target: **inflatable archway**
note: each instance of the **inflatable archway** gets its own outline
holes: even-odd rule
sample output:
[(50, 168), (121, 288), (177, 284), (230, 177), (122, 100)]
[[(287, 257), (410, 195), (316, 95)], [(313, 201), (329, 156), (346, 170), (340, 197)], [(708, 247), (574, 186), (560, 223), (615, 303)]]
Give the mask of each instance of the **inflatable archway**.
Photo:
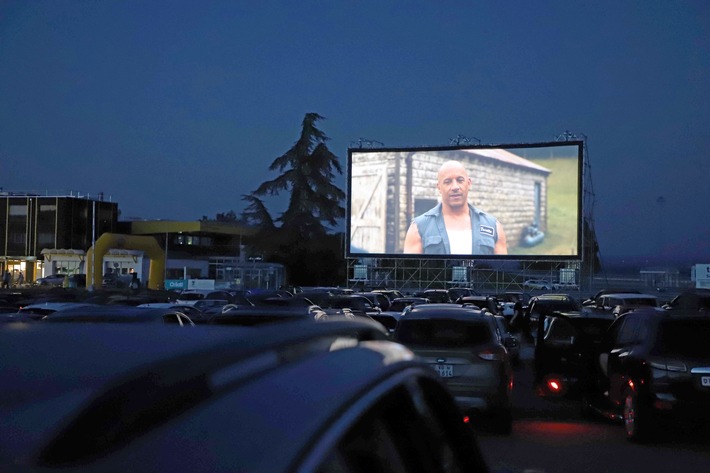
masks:
[(163, 251), (154, 237), (104, 233), (87, 252), (86, 258), (87, 264), (86, 279), (87, 289), (93, 282), (95, 287), (100, 287), (103, 275), (103, 258), (111, 248), (141, 250), (145, 252), (150, 261), (148, 280), (148, 289), (162, 290), (164, 282), (165, 256)]

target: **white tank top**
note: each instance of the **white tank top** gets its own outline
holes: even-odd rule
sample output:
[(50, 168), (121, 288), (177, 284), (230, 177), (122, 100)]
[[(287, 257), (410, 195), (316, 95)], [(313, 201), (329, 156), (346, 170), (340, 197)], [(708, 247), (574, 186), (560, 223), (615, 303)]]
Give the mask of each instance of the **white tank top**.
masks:
[(471, 230), (447, 230), (447, 234), (449, 239), (451, 254), (472, 254), (472, 234)]

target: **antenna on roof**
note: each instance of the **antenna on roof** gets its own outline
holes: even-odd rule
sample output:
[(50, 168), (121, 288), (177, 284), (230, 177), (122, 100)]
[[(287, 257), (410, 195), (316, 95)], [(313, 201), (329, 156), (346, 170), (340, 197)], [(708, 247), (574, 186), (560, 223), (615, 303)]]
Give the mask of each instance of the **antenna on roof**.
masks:
[(356, 142), (351, 142), (351, 147), (366, 148), (371, 148), (384, 147), (384, 143), (376, 140), (372, 140), (363, 138), (359, 138)]
[(576, 133), (566, 130), (556, 137), (556, 141), (586, 141), (587, 137), (582, 133)]
[(475, 137), (467, 137), (463, 135), (460, 134), (455, 138), (450, 139), (450, 144), (452, 145), (471, 144), (475, 141), (475, 144), (481, 144), (481, 140)]

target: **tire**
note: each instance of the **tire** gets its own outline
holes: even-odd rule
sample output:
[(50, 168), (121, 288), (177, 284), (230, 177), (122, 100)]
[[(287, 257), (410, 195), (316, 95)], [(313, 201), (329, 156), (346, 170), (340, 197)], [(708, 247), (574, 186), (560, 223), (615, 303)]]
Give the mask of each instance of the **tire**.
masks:
[(632, 442), (642, 443), (651, 440), (654, 435), (654, 422), (651, 408), (643, 403), (636, 391), (630, 390), (625, 395), (622, 417), (627, 439)]

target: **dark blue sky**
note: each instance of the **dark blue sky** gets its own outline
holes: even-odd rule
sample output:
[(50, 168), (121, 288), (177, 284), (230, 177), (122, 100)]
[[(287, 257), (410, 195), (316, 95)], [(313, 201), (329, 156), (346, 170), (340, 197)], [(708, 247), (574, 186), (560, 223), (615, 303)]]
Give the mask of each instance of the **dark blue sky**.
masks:
[[(660, 252), (707, 262), (710, 258), (710, 2), (703, 0), (449, 2), (317, 1), (45, 1), (0, 1), (0, 187), (7, 190), (103, 192), (119, 203), (123, 218), (197, 219), (244, 207), (240, 197), (276, 175), (268, 171), (269, 164), (296, 142), (304, 113), (316, 112), (327, 118), (318, 125), (331, 139), (327, 144), (346, 166), (347, 148), (361, 138), (380, 141), (389, 147), (441, 146), (460, 135), (496, 144), (553, 141), (566, 130), (586, 136), (595, 198), (593, 213), (603, 256), (626, 255), (651, 258)], [(286, 209), (274, 203), (274, 214)]]

